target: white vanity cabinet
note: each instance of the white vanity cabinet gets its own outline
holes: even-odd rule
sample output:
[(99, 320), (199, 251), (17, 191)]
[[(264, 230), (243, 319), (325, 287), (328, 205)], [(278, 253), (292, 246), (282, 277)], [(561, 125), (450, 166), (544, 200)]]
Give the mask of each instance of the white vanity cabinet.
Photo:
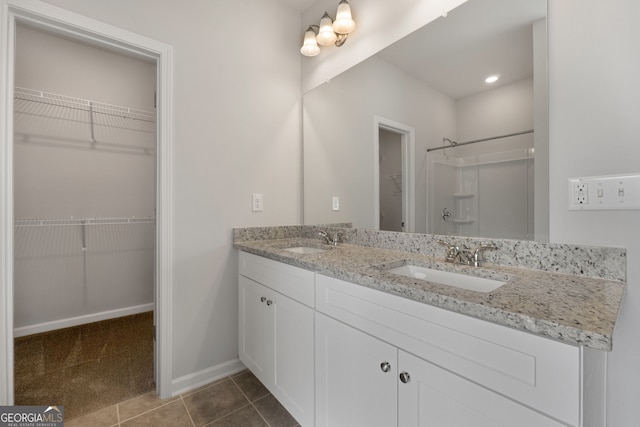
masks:
[(239, 256), (239, 358), (269, 390), (302, 426), (312, 426), (314, 414), (314, 273), (302, 269), (240, 251)]
[(544, 427), (548, 426), (599, 427), (604, 426), (606, 353), (556, 341), (381, 291), (326, 276), (245, 252), (239, 252), (239, 358), (272, 393), (303, 427), (377, 426), (386, 427), (492, 427), (503, 426)]
[(554, 420), (461, 377), (336, 320), (317, 313), (316, 320), (317, 369), (316, 374), (317, 403), (316, 410), (316, 426), (349, 427), (396, 427), (491, 427), (504, 426), (561, 427), (566, 425)]
[[(601, 355), (583, 356), (584, 349), (540, 337), (322, 275), (316, 275), (316, 426), (398, 426), (402, 427), (433, 426), (481, 427), (486, 426), (600, 426), (596, 420), (604, 412), (596, 407), (604, 403), (597, 391), (583, 392), (583, 379), (599, 375), (604, 362)], [(600, 388), (604, 381), (594, 380), (591, 384)], [(594, 395), (589, 405), (585, 405), (586, 395)], [(584, 415), (592, 411), (592, 422)]]

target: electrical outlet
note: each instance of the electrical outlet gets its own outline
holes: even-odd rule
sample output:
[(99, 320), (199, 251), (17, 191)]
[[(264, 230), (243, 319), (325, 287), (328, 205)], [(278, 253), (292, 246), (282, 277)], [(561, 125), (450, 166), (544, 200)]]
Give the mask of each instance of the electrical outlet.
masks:
[(569, 202), (569, 210), (640, 210), (640, 174), (636, 174), (597, 176), (590, 177), (572, 178), (568, 180)]
[(252, 211), (255, 212), (262, 212), (263, 210), (263, 194), (252, 194)]
[(588, 190), (589, 192), (588, 184), (584, 183), (575, 183), (574, 186), (573, 199), (574, 197), (574, 204), (583, 205), (589, 203), (589, 197)]

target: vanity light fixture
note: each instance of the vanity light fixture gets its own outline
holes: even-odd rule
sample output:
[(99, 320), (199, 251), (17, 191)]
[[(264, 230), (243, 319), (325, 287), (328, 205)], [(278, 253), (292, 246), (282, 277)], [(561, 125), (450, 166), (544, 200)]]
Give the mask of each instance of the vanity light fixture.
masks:
[(307, 29), (304, 36), (303, 46), (300, 50), (303, 55), (308, 56), (317, 56), (320, 52), (320, 47), (317, 45), (328, 46), (333, 44), (339, 47), (345, 43), (348, 36), (355, 28), (355, 23), (352, 18), (350, 6), (347, 0), (341, 0), (338, 6), (335, 20), (334, 21), (326, 11), (321, 19), (320, 25), (310, 25)]
[(489, 84), (496, 82), (499, 78), (499, 76), (497, 75), (491, 75), (485, 79), (485, 82)]

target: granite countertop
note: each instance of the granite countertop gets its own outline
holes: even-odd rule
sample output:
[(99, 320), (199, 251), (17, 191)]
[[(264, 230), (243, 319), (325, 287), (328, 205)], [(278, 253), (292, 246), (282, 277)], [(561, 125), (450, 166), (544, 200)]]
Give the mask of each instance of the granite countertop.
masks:
[[(611, 351), (613, 331), (625, 289), (625, 282), (524, 268), (487, 264), (477, 267), (471, 267), (446, 263), (440, 258), (417, 253), (347, 244), (341, 244), (336, 247), (324, 245), (327, 251), (315, 254), (297, 254), (283, 249), (294, 246), (319, 246), (318, 240), (284, 239), (273, 240), (235, 241), (234, 246), (238, 249), (336, 278), (474, 317), (575, 345), (582, 345), (599, 350)], [(506, 281), (504, 285), (489, 293), (476, 292), (397, 275), (383, 270), (408, 263)]]

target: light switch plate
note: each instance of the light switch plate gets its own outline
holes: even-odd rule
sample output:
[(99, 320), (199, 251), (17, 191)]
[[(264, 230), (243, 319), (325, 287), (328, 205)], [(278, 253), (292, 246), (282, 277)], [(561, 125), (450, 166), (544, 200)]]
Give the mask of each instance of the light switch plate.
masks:
[(569, 210), (640, 210), (640, 173), (635, 174), (615, 175), (574, 178), (568, 179)]
[(333, 196), (332, 199), (332, 210), (335, 211), (339, 211), (340, 207), (339, 202), (339, 196)]

